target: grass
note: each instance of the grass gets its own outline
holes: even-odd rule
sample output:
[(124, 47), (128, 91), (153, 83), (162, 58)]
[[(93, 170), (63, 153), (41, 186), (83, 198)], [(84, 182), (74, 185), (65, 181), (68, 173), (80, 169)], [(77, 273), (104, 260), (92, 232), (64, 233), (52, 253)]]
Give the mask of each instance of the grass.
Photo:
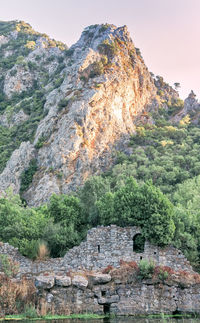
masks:
[[(29, 318), (24, 315), (25, 314), (13, 315), (8, 315), (4, 317), (0, 318), (0, 321), (5, 321), (14, 320), (18, 321), (25, 320), (37, 321), (38, 320), (53, 320), (74, 319), (86, 319), (84, 320), (93, 319), (103, 319), (107, 317), (109, 317), (109, 315), (101, 315), (89, 313), (85, 314), (81, 314), (61, 315), (46, 315), (41, 317)], [(182, 319), (189, 318), (197, 318), (200, 316), (197, 314), (177, 314), (173, 315), (168, 314), (164, 314), (160, 313), (162, 314), (141, 315), (134, 315), (134, 318), (138, 318), (159, 319), (164, 319), (162, 320), (173, 318), (180, 318), (178, 319), (184, 318)], [(110, 317), (112, 318), (112, 313)]]
[(70, 319), (102, 319), (106, 317), (106, 315), (102, 315), (94, 314), (88, 313), (90, 314), (80, 314), (62, 315), (48, 315), (40, 317), (31, 318), (27, 318), (24, 314), (14, 315), (7, 315), (4, 317), (0, 318), (0, 321), (4, 321), (14, 320), (18, 321), (19, 320), (25, 320), (23, 319), (30, 320), (51, 320)]

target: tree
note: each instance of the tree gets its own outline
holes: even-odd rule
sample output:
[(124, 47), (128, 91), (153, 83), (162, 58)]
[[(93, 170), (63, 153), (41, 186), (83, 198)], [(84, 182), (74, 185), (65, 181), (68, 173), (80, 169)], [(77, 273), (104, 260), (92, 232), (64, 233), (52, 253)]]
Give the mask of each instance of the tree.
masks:
[[(7, 196), (4, 198), (0, 198), (0, 241), (7, 242), (14, 246), (18, 248), (20, 252), (24, 255), (34, 258), (37, 256), (37, 251), (38, 243), (42, 235), (42, 233), (48, 222), (48, 218), (46, 213), (44, 211), (45, 208), (43, 206), (42, 210), (32, 208), (24, 207), (18, 195), (13, 195), (12, 192), (8, 192)], [(35, 250), (33, 253), (33, 244), (35, 246)], [(32, 246), (30, 249), (30, 244)]]
[(101, 219), (101, 224), (106, 224), (114, 223), (120, 226), (141, 226), (143, 236), (152, 243), (162, 246), (167, 245), (171, 243), (174, 233), (175, 228), (173, 218), (173, 206), (165, 195), (150, 182), (140, 185), (132, 178), (129, 178), (124, 186), (120, 188), (113, 194), (106, 194), (97, 202), (97, 206), (99, 214), (99, 219)]
[(175, 89), (176, 90), (178, 90), (180, 87), (180, 83), (176, 82), (174, 83)]

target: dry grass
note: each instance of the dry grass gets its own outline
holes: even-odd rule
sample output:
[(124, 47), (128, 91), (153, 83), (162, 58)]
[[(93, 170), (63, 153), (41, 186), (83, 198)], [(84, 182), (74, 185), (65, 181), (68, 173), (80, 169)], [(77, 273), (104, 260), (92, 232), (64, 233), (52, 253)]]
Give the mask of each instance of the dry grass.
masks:
[(29, 304), (34, 304), (35, 301), (36, 289), (33, 282), (30, 280), (25, 279), (27, 278), (22, 278), (20, 281), (15, 279), (11, 279), (5, 275), (1, 275), (0, 278), (0, 312), (6, 314), (16, 314), (22, 311), (23, 311), (24, 307), (26, 304), (31, 305)]
[(47, 246), (45, 242), (41, 242), (39, 246), (38, 251), (37, 260), (43, 260), (47, 259), (49, 255), (49, 251)]

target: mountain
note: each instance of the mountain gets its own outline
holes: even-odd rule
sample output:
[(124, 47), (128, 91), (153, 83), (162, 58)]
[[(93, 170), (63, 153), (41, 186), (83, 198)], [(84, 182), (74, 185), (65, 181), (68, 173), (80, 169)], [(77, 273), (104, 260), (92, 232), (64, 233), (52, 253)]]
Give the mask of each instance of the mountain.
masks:
[(85, 28), (79, 40), (68, 49), (66, 45), (51, 39), (46, 35), (34, 31), (29, 24), (19, 21), (0, 22), (0, 128), (0, 191), (4, 192), (10, 185), (15, 193), (20, 193), (30, 206), (36, 206), (49, 200), (52, 193), (65, 193), (75, 190), (81, 186), (90, 175), (98, 174), (110, 168), (116, 157), (116, 150), (129, 154), (131, 150), (128, 144), (131, 134), (135, 133), (137, 124), (154, 123), (155, 115), (167, 111), (169, 118), (174, 119), (178, 112), (177, 122), (186, 116), (191, 104), (180, 100), (177, 92), (165, 82), (161, 76), (156, 77), (148, 71), (139, 49), (135, 47), (126, 26), (118, 27), (106, 24), (89, 26)]

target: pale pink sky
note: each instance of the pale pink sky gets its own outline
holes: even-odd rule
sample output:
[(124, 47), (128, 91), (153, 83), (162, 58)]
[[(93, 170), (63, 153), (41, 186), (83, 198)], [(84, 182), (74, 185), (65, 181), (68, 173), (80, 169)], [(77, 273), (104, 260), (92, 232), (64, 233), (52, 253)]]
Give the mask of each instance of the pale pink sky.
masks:
[(69, 45), (77, 41), (84, 27), (92, 24), (101, 23), (112, 23), (118, 26), (127, 25), (136, 46), (140, 48), (145, 61), (150, 71), (158, 75), (162, 75), (166, 81), (172, 85), (175, 82), (181, 82), (180, 97), (185, 98), (192, 88), (200, 99), (200, 0), (89, 0), (0, 0), (0, 20), (12, 20), (16, 19), (28, 22), (38, 31), (46, 33), (57, 40), (61, 40)]

